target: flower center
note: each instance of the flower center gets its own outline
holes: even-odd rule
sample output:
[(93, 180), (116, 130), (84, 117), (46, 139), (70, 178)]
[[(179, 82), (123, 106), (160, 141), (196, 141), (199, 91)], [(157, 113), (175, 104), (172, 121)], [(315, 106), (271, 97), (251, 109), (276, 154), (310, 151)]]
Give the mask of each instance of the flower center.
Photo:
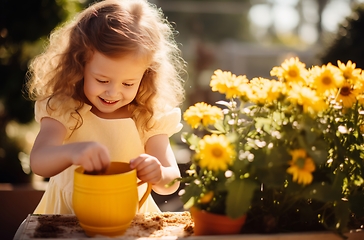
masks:
[(215, 156), (217, 158), (221, 157), (223, 153), (221, 150), (222, 149), (216, 148), (215, 147), (212, 151), (213, 156)]
[(343, 87), (342, 89), (341, 87), (340, 94), (340, 95), (347, 96), (349, 96), (351, 92), (349, 87)]
[(298, 76), (298, 72), (296, 70), (292, 69), (291, 68), (288, 72), (288, 75), (293, 78), (297, 77)]
[(344, 72), (343, 74), (346, 79), (347, 79), (351, 78), (351, 74), (348, 72)]
[(326, 85), (330, 85), (332, 81), (331, 78), (326, 76), (327, 77), (323, 77), (322, 79), (322, 83)]
[(296, 164), (298, 168), (303, 169), (305, 165), (305, 159), (301, 157), (300, 157), (296, 160)]

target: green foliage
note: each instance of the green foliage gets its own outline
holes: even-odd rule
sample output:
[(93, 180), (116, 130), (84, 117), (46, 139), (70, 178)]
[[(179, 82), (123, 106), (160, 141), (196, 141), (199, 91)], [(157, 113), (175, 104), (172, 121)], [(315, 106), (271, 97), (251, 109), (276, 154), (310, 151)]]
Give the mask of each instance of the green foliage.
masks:
[[(350, 229), (351, 216), (363, 216), (364, 209), (359, 202), (363, 200), (364, 174), (364, 147), (363, 143), (364, 127), (364, 79), (363, 71), (350, 62), (336, 66), (317, 66), (309, 71), (303, 67), (297, 58), (291, 58), (272, 71), (278, 79), (267, 80), (262, 78), (246, 79), (242, 76), (235, 76), (229, 72), (215, 71), (210, 83), (213, 90), (230, 96), (230, 102), (222, 101), (216, 103), (224, 107), (221, 120), (215, 106), (198, 103), (185, 111), (184, 120), (189, 124), (194, 126), (205, 135), (201, 138), (193, 133), (183, 133), (184, 140), (195, 153), (192, 159), (192, 164), (187, 177), (180, 180), (188, 185), (181, 199), (187, 208), (193, 206), (203, 210), (236, 218), (248, 214), (247, 226), (255, 225), (256, 232), (278, 232), (293, 231), (308, 223), (313, 224), (304, 230), (329, 229), (341, 235)], [(332, 85), (331, 92), (326, 92), (328, 86), (321, 84), (342, 79), (341, 85)], [(230, 152), (228, 143), (234, 146), (234, 153)], [(234, 158), (230, 164), (228, 154)], [(259, 221), (263, 222), (258, 228)], [(337, 73), (330, 75), (330, 71)], [(323, 72), (323, 75), (314, 75)]]
[(226, 200), (226, 214), (232, 218), (237, 218), (245, 214), (249, 210), (255, 191), (260, 187), (257, 183), (248, 179), (234, 179), (227, 187), (228, 194)]

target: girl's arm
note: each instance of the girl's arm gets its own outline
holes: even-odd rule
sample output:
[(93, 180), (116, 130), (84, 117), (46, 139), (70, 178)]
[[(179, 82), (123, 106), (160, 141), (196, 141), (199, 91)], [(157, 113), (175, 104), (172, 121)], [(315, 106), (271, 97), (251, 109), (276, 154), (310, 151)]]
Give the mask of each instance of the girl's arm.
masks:
[(66, 134), (66, 130), (63, 124), (56, 120), (51, 118), (46, 117), (41, 119), (40, 130), (37, 136), (30, 154), (30, 163), (32, 170), (34, 173), (44, 177), (51, 177), (61, 172), (73, 164), (83, 166), (86, 171), (102, 171), (106, 169), (110, 163), (110, 159), (108, 151), (104, 146), (95, 142), (83, 142), (67, 144), (63, 144)]
[(130, 166), (137, 169), (138, 178), (153, 185), (153, 189), (156, 193), (164, 195), (171, 194), (175, 192), (179, 188), (179, 183), (178, 181), (173, 185), (167, 188), (166, 185), (176, 178), (180, 177), (180, 173), (174, 154), (170, 145), (168, 136), (164, 134), (156, 135), (150, 138), (147, 142), (145, 148), (146, 154), (143, 154), (134, 159), (130, 162)]

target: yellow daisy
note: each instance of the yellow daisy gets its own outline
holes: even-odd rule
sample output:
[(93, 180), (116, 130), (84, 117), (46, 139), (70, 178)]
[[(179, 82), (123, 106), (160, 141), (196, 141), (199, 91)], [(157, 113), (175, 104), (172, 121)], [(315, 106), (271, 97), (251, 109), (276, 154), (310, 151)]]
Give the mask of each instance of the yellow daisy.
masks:
[(214, 106), (212, 106), (203, 102), (199, 102), (201, 103), (196, 103), (195, 105), (191, 106), (184, 112), (183, 117), (186, 122), (194, 129), (198, 128), (201, 124), (206, 127), (206, 126), (215, 124), (217, 121), (222, 119), (223, 118), (223, 114), (222, 110), (218, 107)]
[(357, 101), (358, 99), (359, 104), (364, 105), (364, 95), (363, 94), (359, 94), (357, 97)]
[(240, 97), (245, 95), (245, 86), (249, 81), (244, 74), (244, 76), (237, 76), (227, 71), (223, 71), (219, 69), (215, 71), (211, 78), (210, 85), (212, 89), (212, 91), (216, 91), (226, 95), (226, 98), (231, 99), (231, 98)]
[(264, 78), (259, 78), (261, 77), (257, 78), (253, 78), (250, 82), (250, 86), (249, 84), (250, 90), (251, 91), (247, 91), (247, 96), (250, 102), (260, 105), (262, 105), (266, 103), (268, 96), (268, 88), (264, 88), (267, 86), (263, 83), (266, 82)]
[(306, 151), (302, 149), (295, 149), (297, 150), (293, 150), (289, 153), (292, 155), (292, 160), (289, 162), (290, 166), (287, 170), (287, 174), (288, 173), (293, 175), (293, 181), (298, 182), (296, 183), (301, 184), (306, 185), (311, 183), (313, 179), (312, 172), (316, 171), (315, 170), (315, 165), (313, 159), (308, 156), (307, 155)]
[(304, 63), (300, 62), (298, 57), (287, 59), (280, 65), (282, 66), (279, 67), (275, 67), (270, 71), (271, 76), (277, 76), (279, 80), (281, 80), (290, 83), (299, 83), (306, 84), (306, 79), (308, 72), (308, 71), (305, 67)]
[(250, 102), (252, 102), (259, 105), (268, 104), (272, 103), (273, 102), (279, 98), (285, 91), (285, 86), (282, 82), (274, 80), (264, 79), (266, 78), (257, 77), (259, 78), (253, 78), (250, 82), (250, 91), (246, 91), (247, 96)]
[(330, 63), (326, 65), (321, 66), (323, 67), (315, 66), (310, 69), (311, 77), (311, 81), (312, 87), (318, 91), (319, 93), (336, 95), (338, 89), (342, 84), (344, 80), (342, 73), (339, 68)]
[(220, 170), (225, 171), (228, 167), (234, 161), (235, 155), (234, 147), (228, 140), (225, 135), (219, 135), (213, 134), (211, 135), (205, 135), (203, 139), (200, 140), (199, 145), (200, 152), (199, 153), (200, 163), (199, 161), (201, 167), (210, 170), (216, 171)]
[(291, 89), (289, 91), (287, 95), (288, 95), (288, 99), (291, 103), (299, 105), (301, 105), (303, 109), (303, 112), (308, 113), (315, 114), (319, 112), (321, 112), (327, 109), (328, 105), (323, 98), (317, 95), (317, 92), (308, 87), (304, 87), (297, 85), (293, 85)]
[(347, 63), (347, 64), (342, 63), (339, 59), (337, 62), (339, 68), (342, 72), (343, 75), (345, 79), (350, 80), (348, 79), (355, 81), (359, 78), (360, 78), (361, 72), (362, 71), (360, 68), (356, 68), (356, 64), (354, 62), (353, 64), (351, 60), (350, 59)]
[(361, 93), (364, 93), (364, 72), (363, 70), (355, 83), (355, 88), (359, 90), (358, 91)]
[(364, 71), (362, 71), (360, 75), (355, 79), (355, 82), (354, 80), (350, 80), (350, 82), (359, 93), (364, 93)]
[(347, 108), (351, 108), (355, 103), (357, 99), (358, 93), (358, 91), (354, 89), (353, 88), (349, 83), (345, 81), (339, 90), (336, 101), (340, 103), (343, 107)]

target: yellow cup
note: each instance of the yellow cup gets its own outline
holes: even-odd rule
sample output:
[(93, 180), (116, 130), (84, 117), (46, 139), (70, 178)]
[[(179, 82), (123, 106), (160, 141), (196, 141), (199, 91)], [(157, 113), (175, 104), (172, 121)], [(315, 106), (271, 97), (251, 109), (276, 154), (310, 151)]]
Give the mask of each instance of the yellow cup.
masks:
[(128, 163), (116, 162), (112, 162), (105, 173), (98, 175), (85, 174), (82, 167), (75, 168), (74, 177), (73, 208), (82, 228), (83, 228), (88, 236), (92, 237), (96, 235), (113, 236), (122, 235), (130, 225), (138, 210), (146, 200), (151, 191), (151, 186), (149, 183), (146, 191), (142, 198), (139, 200), (137, 187), (145, 182), (137, 182), (136, 170), (130, 168)]

